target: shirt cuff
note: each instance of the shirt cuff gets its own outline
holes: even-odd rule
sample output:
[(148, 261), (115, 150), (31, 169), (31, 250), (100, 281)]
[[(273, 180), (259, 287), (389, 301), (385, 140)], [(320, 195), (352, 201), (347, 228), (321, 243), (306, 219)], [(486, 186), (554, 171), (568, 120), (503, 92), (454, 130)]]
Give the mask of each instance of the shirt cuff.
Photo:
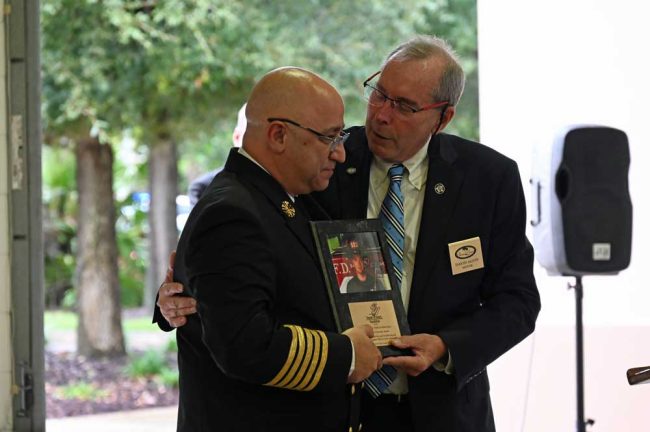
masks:
[(454, 367), (451, 354), (448, 350), (447, 354), (437, 361), (433, 363), (432, 367), (439, 372), (443, 372), (448, 375), (452, 375), (454, 372)]

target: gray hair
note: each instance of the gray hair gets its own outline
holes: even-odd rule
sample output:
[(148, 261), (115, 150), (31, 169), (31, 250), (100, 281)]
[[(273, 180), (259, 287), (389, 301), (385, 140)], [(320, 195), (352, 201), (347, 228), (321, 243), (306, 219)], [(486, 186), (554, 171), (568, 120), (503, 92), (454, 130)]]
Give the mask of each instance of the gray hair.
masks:
[(436, 57), (444, 59), (446, 64), (438, 88), (433, 90), (432, 96), (434, 101), (448, 101), (450, 106), (457, 105), (463, 92), (465, 81), (465, 75), (458, 58), (452, 47), (444, 40), (436, 36), (424, 35), (419, 35), (396, 47), (386, 58), (381, 68), (383, 70), (387, 63), (391, 61), (397, 61), (420, 60)]

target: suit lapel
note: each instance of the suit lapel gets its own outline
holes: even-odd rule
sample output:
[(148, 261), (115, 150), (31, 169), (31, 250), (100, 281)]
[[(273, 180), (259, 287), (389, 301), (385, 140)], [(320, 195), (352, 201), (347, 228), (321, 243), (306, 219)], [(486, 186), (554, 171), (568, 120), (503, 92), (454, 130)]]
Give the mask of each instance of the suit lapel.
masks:
[[(309, 224), (309, 216), (303, 205), (300, 205), (300, 201), (298, 200), (293, 205), (295, 209), (295, 216), (291, 217), (285, 212), (282, 213), (285, 218), (285, 222), (290, 231), (295, 235), (312, 257), (312, 258), (318, 262), (318, 259), (315, 251), (313, 239)], [(284, 202), (290, 202), (288, 197)]]
[[(429, 165), (419, 233), (412, 285), (409, 304), (418, 304), (419, 297), (427, 287), (427, 283), (438, 259), (446, 249), (446, 239), (445, 234), (461, 189), (465, 174), (462, 170), (452, 165), (457, 155), (446, 134), (437, 134), (429, 146)], [(441, 185), (445, 188), (443, 193)]]
[(287, 227), (297, 238), (309, 253), (313, 259), (317, 261), (317, 256), (314, 248), (313, 241), (309, 227), (309, 216), (303, 207), (292, 200), (277, 181), (269, 174), (250, 160), (237, 152), (237, 149), (232, 149), (225, 169), (236, 172), (242, 181), (248, 184), (259, 191), (266, 199), (268, 204), (276, 211), (281, 214)]
[(337, 176), (340, 200), (340, 219), (361, 219), (366, 218), (367, 213), (370, 167), (372, 159), (372, 154), (369, 150), (364, 128), (359, 128), (354, 132), (357, 136), (355, 140), (350, 139), (350, 142), (355, 144), (346, 148), (347, 154), (346, 161), (337, 168)]

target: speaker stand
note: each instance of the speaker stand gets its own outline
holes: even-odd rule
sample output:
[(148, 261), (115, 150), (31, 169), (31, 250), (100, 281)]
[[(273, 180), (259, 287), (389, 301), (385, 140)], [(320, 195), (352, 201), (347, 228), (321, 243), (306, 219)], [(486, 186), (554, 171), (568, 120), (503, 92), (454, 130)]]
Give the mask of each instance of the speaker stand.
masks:
[(576, 362), (577, 392), (577, 432), (586, 432), (586, 427), (594, 424), (595, 422), (592, 418), (585, 421), (584, 414), (584, 361), (582, 305), (583, 295), (582, 276), (575, 276), (575, 284), (568, 283), (568, 289), (575, 289), (576, 311)]

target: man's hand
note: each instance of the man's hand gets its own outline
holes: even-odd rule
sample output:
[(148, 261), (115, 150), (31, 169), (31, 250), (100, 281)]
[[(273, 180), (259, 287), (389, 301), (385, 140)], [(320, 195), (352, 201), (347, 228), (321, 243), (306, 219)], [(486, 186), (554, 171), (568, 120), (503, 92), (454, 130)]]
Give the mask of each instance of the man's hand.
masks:
[(430, 367), (435, 362), (442, 358), (447, 353), (447, 347), (441, 338), (437, 335), (425, 334), (417, 334), (415, 335), (406, 335), (391, 341), (392, 346), (402, 349), (410, 349), (414, 352), (415, 356), (404, 356), (388, 357), (384, 359), (383, 363), (405, 371), (409, 376), (417, 376)]
[(173, 282), (173, 269), (175, 258), (175, 251), (173, 251), (170, 256), (169, 264), (164, 281), (160, 287), (158, 293), (158, 299), (157, 304), (161, 312), (164, 317), (172, 327), (180, 327), (186, 324), (187, 320), (184, 316), (196, 313), (196, 301), (190, 297), (185, 297), (175, 296), (175, 294), (182, 293), (184, 288), (182, 284)]
[(382, 366), (382, 357), (380, 352), (371, 339), (374, 335), (372, 327), (366, 324), (350, 328), (342, 333), (349, 337), (353, 343), (355, 356), (355, 363), (353, 372), (348, 378), (348, 383), (358, 383), (369, 377), (373, 372)]

